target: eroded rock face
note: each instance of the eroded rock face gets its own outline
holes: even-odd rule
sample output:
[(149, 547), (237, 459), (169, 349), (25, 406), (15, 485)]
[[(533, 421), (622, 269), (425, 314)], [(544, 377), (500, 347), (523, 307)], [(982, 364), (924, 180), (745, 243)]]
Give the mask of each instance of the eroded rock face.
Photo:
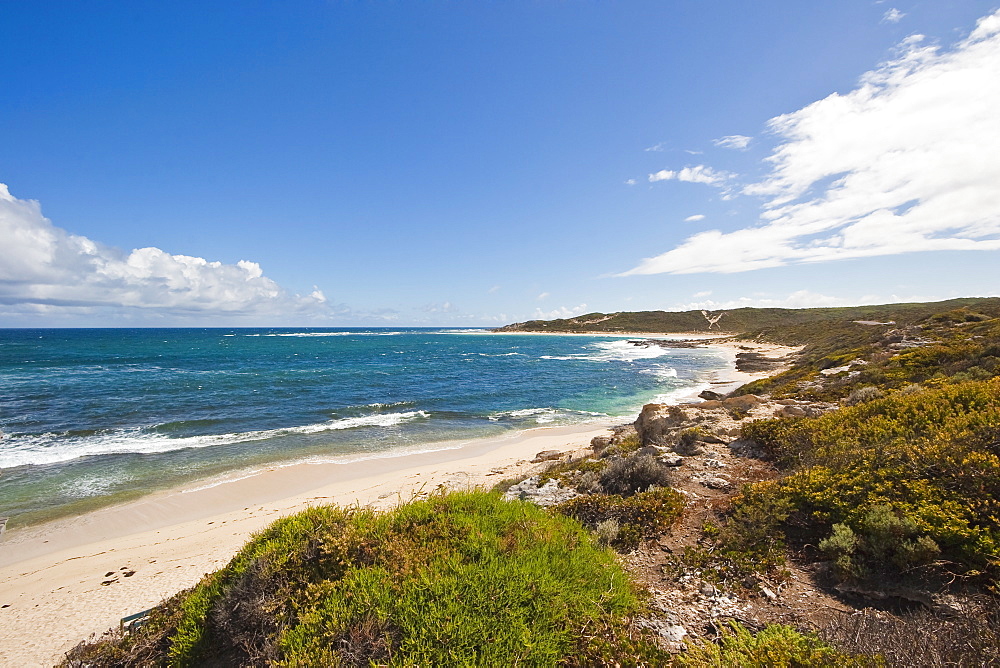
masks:
[(687, 414), (677, 406), (661, 404), (646, 404), (634, 424), (643, 445), (666, 445), (671, 442), (671, 437), (676, 430), (684, 425), (688, 420)]
[(563, 454), (561, 451), (555, 450), (545, 450), (545, 451), (538, 452), (532, 462), (533, 463), (556, 460), (561, 458)]

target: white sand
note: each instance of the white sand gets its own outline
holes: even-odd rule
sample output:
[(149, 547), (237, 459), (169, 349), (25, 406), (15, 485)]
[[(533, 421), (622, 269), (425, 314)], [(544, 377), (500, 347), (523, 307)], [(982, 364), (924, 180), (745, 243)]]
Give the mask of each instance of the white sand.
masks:
[[(194, 585), (203, 575), (224, 566), (249, 537), (277, 518), (314, 504), (329, 503), (389, 506), (442, 486), (451, 489), (493, 485), (504, 478), (523, 475), (541, 467), (528, 461), (542, 450), (578, 450), (586, 447), (594, 436), (606, 434), (609, 426), (622, 420), (565, 427), (541, 428), (500, 437), (440, 445), (449, 449), (345, 463), (299, 464), (266, 468), (244, 477), (237, 476), (154, 494), (137, 501), (22, 530), (8, 531), (0, 546), (0, 666), (51, 666), (78, 641), (117, 625), (120, 618), (151, 607), (180, 590)], [(731, 370), (720, 374), (710, 387), (721, 393), (764, 374), (741, 374)], [(754, 351), (781, 356), (793, 349), (752, 344)], [(735, 357), (737, 344), (712, 343)], [(683, 338), (683, 333), (660, 335)]]

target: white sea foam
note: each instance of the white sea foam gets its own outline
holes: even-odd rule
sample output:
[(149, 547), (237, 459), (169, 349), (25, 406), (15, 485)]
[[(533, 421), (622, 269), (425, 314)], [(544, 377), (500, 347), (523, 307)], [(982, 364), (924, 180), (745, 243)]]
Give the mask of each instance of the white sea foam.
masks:
[(415, 420), (429, 418), (430, 414), (424, 411), (401, 412), (343, 418), (320, 423), (291, 427), (235, 433), (181, 437), (171, 437), (138, 428), (116, 431), (84, 437), (61, 437), (56, 434), (29, 436), (9, 435), (0, 451), (0, 468), (11, 468), (16, 466), (53, 464), (89, 456), (113, 454), (151, 454), (191, 448), (200, 448), (254, 441), (295, 434), (312, 434), (365, 427), (389, 427)]
[(463, 353), (462, 356), (465, 357), (471, 357), (475, 356), (486, 357), (496, 357), (519, 356), (524, 356), (524, 354), (516, 352), (500, 353), (490, 353), (473, 352), (469, 353)]
[(533, 418), (537, 424), (549, 424), (556, 421), (560, 418), (565, 418), (579, 421), (581, 417), (600, 418), (609, 417), (604, 413), (545, 407), (541, 408), (531, 408), (496, 412), (489, 415), (488, 419), (492, 421), (511, 420), (509, 419), (521, 420)]
[(659, 367), (641, 370), (639, 373), (646, 375), (651, 375), (661, 379), (675, 379), (679, 377), (676, 369), (672, 367), (662, 366), (657, 366)]
[(697, 400), (697, 395), (696, 391), (702, 386), (693, 385), (675, 389), (666, 393), (656, 395), (652, 400), (652, 403), (671, 404), (681, 403), (688, 401)]
[(400, 331), (375, 332), (371, 331), (349, 331), (347, 332), (290, 332), (286, 333), (246, 334), (247, 337), (325, 337), (348, 336), (392, 336), (404, 334)]
[(671, 349), (660, 346), (640, 346), (634, 345), (625, 340), (595, 342), (586, 347), (592, 350), (584, 353), (562, 356), (541, 356), (542, 359), (605, 362), (611, 362), (615, 361), (630, 362), (646, 359), (653, 359), (669, 354)]

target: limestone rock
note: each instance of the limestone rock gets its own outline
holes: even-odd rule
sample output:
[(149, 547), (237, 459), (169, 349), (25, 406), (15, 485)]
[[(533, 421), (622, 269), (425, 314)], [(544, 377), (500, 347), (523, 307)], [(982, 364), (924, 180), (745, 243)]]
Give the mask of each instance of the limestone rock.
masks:
[(533, 476), (510, 487), (503, 497), (508, 500), (526, 500), (541, 506), (551, 506), (581, 495), (573, 489), (561, 487), (556, 479), (550, 479), (543, 485), (539, 486), (539, 476)]
[(668, 443), (671, 432), (684, 425), (688, 420), (687, 414), (677, 406), (660, 404), (646, 404), (635, 422), (635, 428), (638, 433), (642, 443), (646, 445)]
[(720, 477), (708, 477), (701, 481), (701, 484), (708, 488), (723, 491), (730, 489), (732, 485), (728, 480)]
[(775, 417), (804, 417), (806, 414), (806, 410), (800, 406), (790, 405), (783, 405), (773, 413)]
[(561, 451), (555, 450), (548, 450), (537, 453), (532, 462), (533, 463), (556, 460), (561, 458), (563, 454)]
[(724, 395), (714, 391), (706, 389), (699, 393), (698, 397), (707, 400), (722, 400), (724, 397)]
[(762, 402), (762, 399), (752, 394), (748, 394), (735, 397), (728, 398), (722, 401), (723, 407), (729, 410), (744, 411), (748, 411)]

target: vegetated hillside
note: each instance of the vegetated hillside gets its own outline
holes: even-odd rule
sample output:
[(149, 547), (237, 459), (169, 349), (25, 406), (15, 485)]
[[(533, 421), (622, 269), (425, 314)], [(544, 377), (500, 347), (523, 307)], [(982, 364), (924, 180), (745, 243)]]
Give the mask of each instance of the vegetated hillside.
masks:
[(715, 326), (710, 326), (710, 322), (700, 310), (677, 312), (656, 311), (605, 313), (591, 313), (567, 319), (535, 320), (508, 325), (495, 330), (503, 332), (721, 332), (735, 333), (760, 332), (773, 339), (797, 344), (812, 332), (819, 332), (821, 328), (805, 327), (794, 333), (785, 334), (782, 330), (792, 327), (820, 323), (836, 322), (860, 328), (854, 321), (893, 321), (898, 324), (907, 325), (937, 313), (960, 308), (967, 308), (1000, 317), (1000, 298), (963, 298), (933, 303), (908, 303), (868, 306), (794, 309), (770, 308), (744, 308), (712, 312), (716, 315), (724, 313)]
[(1000, 300), (989, 300), (974, 306), (936, 312), (910, 323), (863, 325), (831, 321), (799, 325), (780, 330), (766, 329), (744, 334), (742, 338), (804, 345), (794, 366), (786, 372), (743, 386), (736, 394), (763, 393), (778, 397), (796, 397), (817, 400), (828, 400), (846, 397), (853, 390), (870, 384), (885, 390), (899, 389), (915, 382), (936, 386), (946, 382), (987, 379), (1000, 374)]

